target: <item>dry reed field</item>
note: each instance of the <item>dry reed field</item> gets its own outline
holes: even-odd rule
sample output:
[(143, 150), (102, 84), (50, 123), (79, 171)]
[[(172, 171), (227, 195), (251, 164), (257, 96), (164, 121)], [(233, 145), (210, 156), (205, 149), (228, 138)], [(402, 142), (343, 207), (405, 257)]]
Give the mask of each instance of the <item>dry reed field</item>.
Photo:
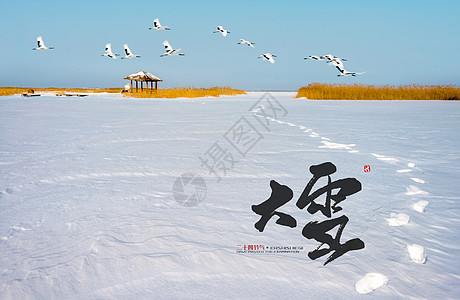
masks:
[(31, 89), (36, 93), (45, 92), (54, 92), (58, 94), (73, 93), (105, 93), (103, 92), (110, 93), (120, 93), (122, 89), (120, 88), (56, 88), (52, 87), (48, 88), (30, 88), (8, 87), (0, 87), (0, 96), (18, 95), (29, 92), (27, 91)]
[(334, 84), (313, 83), (300, 88), (297, 93), (296, 98), (304, 97), (308, 99), (321, 100), (460, 100), (460, 88), (450, 85), (439, 86), (433, 85), (426, 86), (422, 85), (388, 86), (377, 86), (358, 84), (346, 85), (348, 84)]
[[(152, 90), (144, 89), (144, 91), (138, 90), (137, 92), (134, 90), (124, 93), (124, 96), (128, 97), (143, 98), (177, 98), (181, 97), (192, 98), (211, 96), (212, 97), (218, 97), (222, 95), (235, 95), (246, 94), (244, 90), (235, 89), (228, 87), (195, 88), (190, 87), (184, 88), (177, 87), (179, 88), (164, 89)], [(26, 93), (31, 89), (33, 89), (35, 93), (46, 92), (50, 92), (58, 94), (75, 93), (120, 93), (122, 89), (120, 88), (51, 88), (29, 88), (7, 87), (0, 87), (0, 96), (19, 95)]]
[(143, 92), (139, 91), (137, 92), (133, 91), (123, 94), (128, 97), (145, 98), (178, 98), (180, 97), (193, 98), (210, 96), (213, 97), (218, 97), (222, 95), (235, 95), (246, 94), (245, 90), (235, 89), (228, 87), (222, 87), (200, 88), (191, 88), (193, 87), (182, 88), (177, 88), (164, 89), (152, 90), (144, 90)]
[(0, 87), (0, 96), (7, 96), (14, 95), (18, 94), (27, 93), (28, 89), (29, 88), (25, 88), (7, 87)]

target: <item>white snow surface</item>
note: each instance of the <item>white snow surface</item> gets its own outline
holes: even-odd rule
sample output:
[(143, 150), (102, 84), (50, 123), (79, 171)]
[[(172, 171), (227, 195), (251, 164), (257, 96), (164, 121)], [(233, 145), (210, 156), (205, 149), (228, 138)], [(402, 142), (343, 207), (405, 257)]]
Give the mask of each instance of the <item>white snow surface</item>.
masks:
[[(253, 115), (248, 111), (265, 93), (253, 92), (243, 96), (190, 99), (132, 99), (106, 94), (78, 98), (46, 96), (27, 98), (16, 96), (0, 98), (0, 299), (368, 299), (456, 299), (460, 293), (460, 204), (459, 182), (460, 132), (460, 102), (438, 101), (318, 101), (292, 98), (295, 93), (273, 92), (273, 96), (288, 112), (265, 119)], [(324, 266), (328, 255), (312, 260), (306, 255), (321, 244), (301, 235), (307, 222), (328, 220), (319, 212), (313, 215), (296, 207), (295, 203), (312, 176), (308, 167), (331, 161), (338, 168), (330, 179), (357, 178), (363, 189), (340, 203), (341, 210), (331, 217), (345, 215), (350, 219), (343, 231), (341, 243), (357, 237), (365, 243), (365, 249), (348, 252)], [(295, 228), (278, 225), (273, 217), (261, 233), (253, 227), (260, 217), (250, 207), (270, 198), (270, 179), (289, 186), (294, 194), (293, 199), (276, 210), (293, 216), (298, 222)], [(193, 171), (206, 181), (205, 198), (195, 207), (183, 206), (175, 200), (172, 189), (177, 177)], [(224, 136), (242, 116), (252, 125), (262, 137), (243, 157)], [(200, 161), (216, 142), (234, 156), (234, 165), (219, 182)], [(302, 247), (298, 253), (236, 253), (249, 245), (269, 247)], [(361, 290), (355, 288), (368, 273), (377, 274), (388, 283), (374, 290), (375, 284)], [(401, 213), (411, 218), (407, 226), (389, 227), (387, 217)], [(421, 214), (411, 207), (418, 201), (429, 201), (429, 210)], [(408, 251), (422, 260), (428, 258), (424, 264), (410, 262)], [(328, 182), (323, 177), (312, 189), (317, 189)], [(323, 195), (314, 201), (324, 205)], [(364, 165), (370, 165), (370, 172), (363, 172)], [(411, 172), (397, 172), (409, 167)]]

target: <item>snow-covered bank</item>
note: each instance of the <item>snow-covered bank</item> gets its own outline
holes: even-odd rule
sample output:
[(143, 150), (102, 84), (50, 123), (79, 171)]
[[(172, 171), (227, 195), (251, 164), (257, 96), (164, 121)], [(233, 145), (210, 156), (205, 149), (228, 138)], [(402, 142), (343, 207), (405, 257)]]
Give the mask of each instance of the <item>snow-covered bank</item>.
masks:
[[(309, 101), (292, 99), (293, 93), (272, 93), (276, 101), (257, 102), (265, 93), (252, 92), (244, 96), (197, 99), (131, 99), (110, 95), (92, 95), (82, 98), (37, 97), (32, 99), (4, 98), (0, 102), (0, 264), (0, 298), (161, 299), (259, 298), (358, 299), (368, 297), (379, 299), (453, 299), (459, 295), (460, 264), (456, 258), (459, 253), (459, 172), (457, 165), (460, 154), (460, 107), (458, 103), (429, 101)], [(331, 161), (337, 168), (331, 180), (353, 177), (361, 182), (362, 190), (339, 204), (344, 209), (335, 215), (346, 215), (349, 219), (342, 236), (342, 242), (358, 237), (366, 244), (364, 249), (349, 252), (324, 266), (326, 256), (311, 261), (307, 255), (320, 244), (302, 235), (302, 229), (309, 221), (322, 221), (321, 213), (311, 214), (294, 205), (312, 175), (309, 166)], [(277, 209), (297, 219), (297, 228), (281, 226), (272, 218), (261, 233), (253, 226), (260, 218), (250, 207), (270, 198), (270, 179), (291, 187), (294, 199)], [(199, 174), (207, 184), (199, 206), (190, 207), (179, 204), (173, 194), (174, 183), (183, 173)], [(213, 162), (210, 154), (226, 156), (226, 174), (216, 167), (220, 180), (208, 170), (204, 161)], [(242, 144), (234, 138), (251, 127), (252, 136)], [(264, 251), (249, 251), (249, 246), (264, 246)], [(320, 180), (313, 191), (327, 183)], [(196, 192), (188, 185), (185, 194)], [(298, 251), (275, 251), (289, 247)], [(315, 201), (324, 204), (324, 195)]]

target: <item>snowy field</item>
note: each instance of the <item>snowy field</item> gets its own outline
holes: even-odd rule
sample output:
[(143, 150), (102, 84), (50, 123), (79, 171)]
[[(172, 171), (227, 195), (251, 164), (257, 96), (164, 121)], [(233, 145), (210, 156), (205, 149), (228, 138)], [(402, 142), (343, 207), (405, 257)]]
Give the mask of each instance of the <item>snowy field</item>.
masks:
[[(92, 95), (85, 98), (44, 96), (31, 98), (0, 97), (0, 299), (351, 299), (458, 299), (460, 292), (460, 186), (460, 102), (431, 101), (309, 101), (291, 98), (295, 93), (272, 93), (273, 99), (259, 91), (244, 96), (194, 99), (131, 99), (110, 95)], [(342, 233), (341, 243), (359, 237), (366, 248), (348, 252), (324, 266), (328, 255), (312, 260), (307, 255), (321, 244), (302, 235), (302, 230), (308, 222), (329, 220), (320, 212), (313, 214), (295, 205), (311, 177), (310, 166), (331, 161), (337, 169), (330, 179), (356, 178), (363, 188), (339, 204), (343, 209), (328, 219), (346, 215), (349, 220)], [(262, 233), (253, 226), (261, 217), (250, 208), (269, 199), (271, 179), (292, 189), (294, 198), (276, 210), (295, 217), (298, 226), (292, 228), (275, 223), (277, 216), (271, 217)], [(328, 179), (322, 178), (312, 187), (314, 191), (326, 185)], [(314, 201), (324, 206), (326, 197), (324, 193)]]

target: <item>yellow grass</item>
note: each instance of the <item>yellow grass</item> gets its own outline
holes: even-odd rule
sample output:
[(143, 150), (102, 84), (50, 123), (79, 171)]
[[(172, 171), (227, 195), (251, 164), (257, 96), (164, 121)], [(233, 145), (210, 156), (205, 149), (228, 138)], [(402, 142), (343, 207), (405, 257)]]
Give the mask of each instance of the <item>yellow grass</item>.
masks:
[(0, 87), (0, 96), (18, 95), (29, 92), (27, 90), (33, 89), (35, 93), (46, 92), (54, 92), (58, 94), (73, 93), (104, 93), (102, 92), (111, 93), (120, 93), (122, 89), (120, 88), (52, 88), (54, 87), (46, 88), (29, 88), (7, 87)]
[(185, 88), (174, 88), (168, 89), (148, 90), (144, 89), (142, 93), (139, 89), (138, 92), (133, 91), (123, 94), (128, 97), (145, 98), (175, 98), (182, 97), (191, 98), (211, 96), (212, 97), (218, 97), (222, 95), (234, 95), (247, 94), (244, 90), (235, 89), (228, 87), (196, 88), (189, 87)]
[(6, 87), (0, 87), (0, 96), (5, 96), (14, 95), (18, 94), (27, 93), (27, 88)]
[(299, 89), (296, 98), (305, 97), (308, 99), (323, 100), (460, 100), (460, 88), (451, 85), (437, 86), (410, 85), (402, 86), (377, 86), (357, 84), (350, 85), (342, 84), (332, 84), (312, 83)]
[[(186, 88), (178, 88), (151, 90), (144, 89), (143, 93), (139, 88), (138, 92), (132, 91), (123, 94), (128, 97), (145, 98), (173, 98), (184, 97), (191, 98), (211, 96), (214, 97), (218, 97), (222, 95), (233, 95), (246, 94), (244, 90), (235, 89), (228, 87), (195, 88), (188, 87)], [(88, 89), (82, 88), (29, 88), (7, 87), (0, 87), (0, 96), (18, 95), (27, 93), (29, 89), (33, 89), (35, 93), (46, 92), (50, 92), (58, 94), (73, 93), (100, 93), (104, 92), (111, 93), (120, 93), (122, 89), (120, 88), (92, 88)]]

